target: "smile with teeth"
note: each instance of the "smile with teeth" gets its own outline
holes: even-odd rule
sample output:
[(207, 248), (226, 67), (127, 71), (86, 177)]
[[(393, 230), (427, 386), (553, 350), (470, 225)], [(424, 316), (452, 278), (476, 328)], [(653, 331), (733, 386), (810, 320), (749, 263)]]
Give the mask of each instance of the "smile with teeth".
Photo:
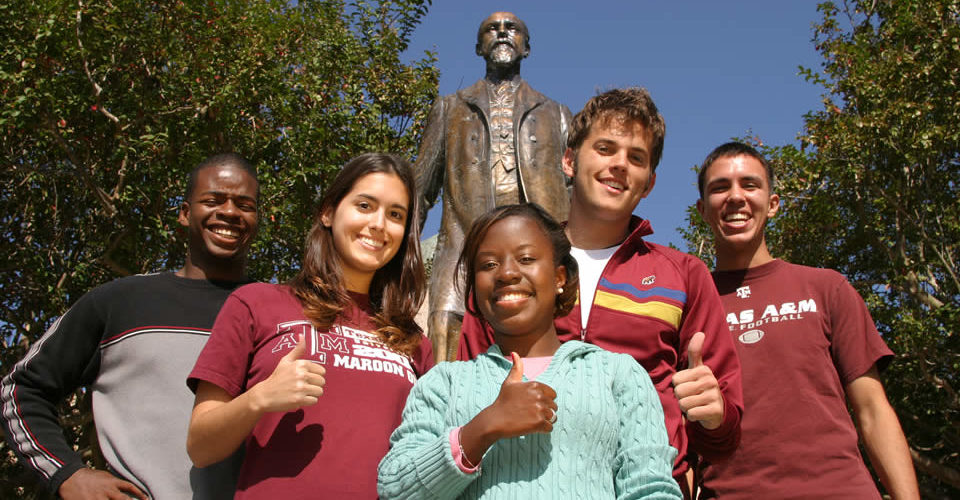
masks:
[(496, 299), (497, 302), (512, 302), (522, 300), (532, 296), (532, 294), (523, 292), (509, 292), (497, 296)]
[(728, 214), (723, 217), (724, 222), (734, 222), (732, 223), (740, 222), (744, 222), (750, 219), (749, 215), (742, 213), (731, 213), (733, 214)]
[(359, 236), (358, 239), (360, 242), (368, 246), (378, 249), (384, 246), (385, 242), (380, 240), (376, 240), (370, 237), (364, 236)]
[(602, 180), (601, 183), (607, 186), (617, 190), (622, 191), (626, 189), (625, 185), (614, 180)]
[(222, 227), (216, 227), (209, 229), (214, 233), (220, 236), (233, 239), (239, 238), (241, 235), (240, 231), (234, 229)]

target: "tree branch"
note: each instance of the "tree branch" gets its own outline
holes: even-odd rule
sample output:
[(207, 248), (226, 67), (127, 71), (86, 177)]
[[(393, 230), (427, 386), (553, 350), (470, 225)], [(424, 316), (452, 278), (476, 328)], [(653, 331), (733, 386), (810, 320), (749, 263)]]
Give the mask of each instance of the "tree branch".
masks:
[(82, 0), (77, 3), (79, 7), (76, 13), (76, 36), (80, 54), (83, 61), (83, 66), (85, 74), (88, 80), (93, 87), (95, 100), (97, 105), (96, 107), (99, 112), (115, 123), (119, 123), (119, 119), (107, 110), (102, 104), (100, 96), (102, 92), (102, 87), (95, 82), (89, 69), (88, 61), (86, 57), (86, 53), (81, 38), (81, 29), (82, 13), (84, 4)]
[(94, 183), (66, 141), (60, 134), (56, 126), (49, 117), (44, 114), (46, 127), (53, 136), (58, 145), (60, 145), (67, 157), (68, 161), (72, 164), (86, 186), (93, 191), (109, 217), (113, 217), (117, 214), (117, 210), (108, 194), (101, 188)]
[(945, 466), (923, 455), (912, 446), (909, 449), (912, 460), (918, 469), (922, 472), (933, 477), (942, 482), (951, 485), (952, 487), (960, 489), (960, 471)]

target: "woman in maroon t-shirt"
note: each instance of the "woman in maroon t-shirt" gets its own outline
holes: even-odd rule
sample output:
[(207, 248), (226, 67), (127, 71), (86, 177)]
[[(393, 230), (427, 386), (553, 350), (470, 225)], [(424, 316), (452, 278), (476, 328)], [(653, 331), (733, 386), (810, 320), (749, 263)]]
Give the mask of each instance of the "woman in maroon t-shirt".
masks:
[[(424, 272), (419, 250), (418, 207), (413, 173), (407, 162), (393, 155), (369, 153), (348, 162), (324, 194), (307, 239), (302, 269), (288, 285), (258, 283), (242, 287), (231, 295), (218, 316), (212, 334), (187, 382), (197, 393), (186, 446), (195, 466), (204, 467), (225, 459), (246, 442), (246, 453), (236, 495), (243, 498), (296, 496), (373, 498), (376, 494), (376, 465), (387, 451), (389, 434), (399, 423), (404, 401), (414, 381), (432, 365), (432, 348), (413, 319), (424, 297)], [(229, 214), (219, 214), (207, 226), (214, 239), (230, 241)]]

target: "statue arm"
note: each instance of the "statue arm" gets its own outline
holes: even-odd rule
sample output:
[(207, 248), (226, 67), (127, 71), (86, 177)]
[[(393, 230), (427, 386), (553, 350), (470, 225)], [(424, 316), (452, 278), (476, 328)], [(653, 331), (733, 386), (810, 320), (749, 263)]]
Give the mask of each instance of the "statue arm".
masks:
[(445, 148), (445, 125), (447, 98), (439, 97), (435, 102), (428, 115), (417, 159), (414, 164), (414, 170), (418, 195), (420, 199), (419, 224), (421, 231), (429, 211), (435, 203), (443, 183)]
[(569, 128), (572, 121), (572, 117), (571, 113), (569, 109), (566, 105), (560, 104), (560, 124), (561, 130), (560, 130), (562, 141), (562, 147), (565, 151), (566, 147), (566, 140), (567, 142)]
[[(560, 110), (560, 135), (561, 141), (560, 150), (561, 158), (567, 147), (567, 142), (570, 124), (572, 123), (572, 115), (567, 105), (559, 104)], [(572, 188), (573, 178), (563, 175), (568, 190)]]

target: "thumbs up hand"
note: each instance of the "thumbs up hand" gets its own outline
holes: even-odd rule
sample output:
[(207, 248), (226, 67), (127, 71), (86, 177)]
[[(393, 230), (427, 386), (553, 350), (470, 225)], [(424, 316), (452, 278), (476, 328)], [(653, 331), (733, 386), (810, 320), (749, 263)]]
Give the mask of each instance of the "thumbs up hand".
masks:
[(497, 434), (500, 439), (535, 433), (547, 433), (552, 431), (557, 407), (555, 400), (557, 394), (550, 386), (534, 381), (523, 382), (523, 362), (517, 353), (510, 353), (514, 364), (501, 386), (498, 397), (488, 409), (498, 430)]
[(706, 335), (702, 332), (698, 332), (689, 340), (687, 352), (688, 364), (687, 369), (677, 371), (672, 378), (672, 385), (681, 410), (689, 421), (696, 421), (705, 428), (710, 430), (718, 428), (723, 421), (724, 409), (724, 400), (719, 388), (719, 384), (710, 367), (703, 363), (703, 346)]
[(273, 372), (267, 379), (254, 386), (250, 391), (254, 407), (261, 413), (294, 410), (301, 407), (316, 404), (325, 384), (325, 368), (319, 364), (301, 358), (306, 352), (306, 343), (303, 335), (300, 335), (299, 340), (295, 348), (281, 358)]
[(557, 405), (555, 401), (556, 393), (551, 387), (536, 381), (523, 382), (523, 361), (517, 353), (511, 352), (513, 365), (502, 384), (499, 394), (495, 401), (483, 410), (461, 428), (459, 439), (462, 449), (470, 464), (479, 464), (483, 455), (497, 440), (536, 433), (548, 433), (552, 431), (556, 418)]

